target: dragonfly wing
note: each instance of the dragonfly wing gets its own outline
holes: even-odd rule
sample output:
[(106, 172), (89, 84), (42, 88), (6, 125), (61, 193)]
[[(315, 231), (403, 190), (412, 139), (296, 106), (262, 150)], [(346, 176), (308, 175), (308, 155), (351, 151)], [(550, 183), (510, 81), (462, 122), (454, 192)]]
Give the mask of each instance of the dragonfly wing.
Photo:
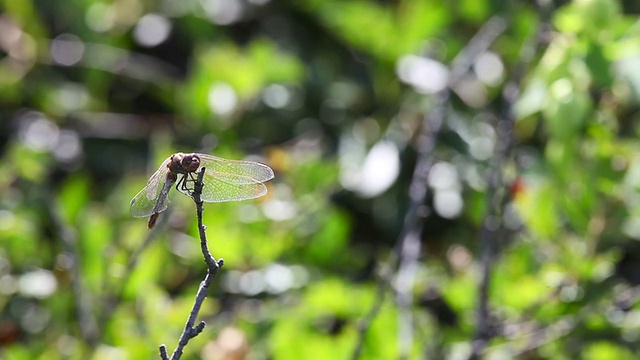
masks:
[(204, 181), (204, 186), (201, 199), (206, 202), (216, 202), (237, 201), (261, 197), (267, 193), (267, 188), (263, 183), (252, 181), (249, 178), (237, 175), (232, 175), (224, 173), (217, 173), (215, 177), (211, 176), (207, 177)]
[(225, 179), (227, 181), (231, 181), (238, 184), (251, 184), (257, 182), (264, 182), (270, 180), (274, 177), (274, 171), (268, 166), (259, 162), (229, 160), (206, 154), (196, 154), (200, 157), (201, 165), (207, 169), (207, 175), (210, 174), (217, 177), (221, 174), (237, 175), (238, 177)]
[(158, 169), (149, 179), (145, 188), (149, 200), (154, 200), (157, 198), (164, 186), (164, 183), (166, 179), (166, 175), (169, 169), (168, 165), (172, 158), (167, 158)]
[(147, 196), (147, 190), (148, 189), (144, 188), (132, 199), (130, 207), (130, 211), (132, 216), (138, 218), (147, 217), (155, 213), (163, 212), (169, 206), (167, 205), (169, 202), (168, 197), (165, 197), (164, 201), (160, 204), (158, 204), (158, 199), (154, 200), (150, 200)]
[(167, 208), (168, 196), (165, 195), (158, 204), (158, 200), (166, 183), (168, 169), (166, 160), (155, 173), (151, 176), (146, 185), (132, 200), (130, 206), (130, 211), (133, 217), (145, 217), (163, 211)]

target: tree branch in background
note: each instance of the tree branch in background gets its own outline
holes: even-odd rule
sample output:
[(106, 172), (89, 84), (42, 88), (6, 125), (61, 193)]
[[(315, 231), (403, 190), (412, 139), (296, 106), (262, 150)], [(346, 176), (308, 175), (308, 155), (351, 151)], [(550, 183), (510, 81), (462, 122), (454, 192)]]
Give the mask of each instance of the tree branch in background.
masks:
[(64, 251), (69, 259), (68, 263), (71, 280), (71, 285), (74, 298), (76, 311), (79, 321), (80, 333), (84, 341), (94, 350), (99, 338), (99, 330), (96, 318), (93, 311), (92, 302), (88, 297), (88, 293), (83, 287), (82, 273), (80, 267), (76, 234), (70, 228), (66, 226), (60, 215), (56, 202), (53, 196), (54, 191), (49, 191), (46, 200), (47, 209), (55, 231), (62, 243)]
[(513, 143), (513, 129), (515, 118), (513, 107), (519, 95), (524, 71), (538, 51), (548, 24), (548, 12), (541, 0), (539, 13), (540, 21), (534, 38), (523, 46), (520, 57), (513, 76), (504, 86), (502, 91), (503, 113), (497, 124), (497, 142), (496, 151), (490, 163), (487, 193), (488, 202), (486, 215), (480, 237), (481, 267), (481, 281), (479, 286), (476, 310), (476, 327), (472, 349), (469, 359), (478, 359), (495, 333), (491, 323), (488, 299), (492, 269), (496, 254), (496, 248), (500, 237), (508, 236), (503, 228), (502, 217), (507, 195), (503, 178), (505, 165), (512, 151)]
[(371, 325), (371, 324), (379, 312), (384, 301), (384, 296), (391, 281), (390, 282), (391, 269), (387, 267), (387, 268), (380, 271), (374, 302), (370, 310), (357, 324), (358, 336), (357, 342), (351, 357), (352, 360), (356, 360), (359, 359), (363, 348), (367, 332)]
[(98, 319), (98, 327), (103, 332), (107, 324), (110, 320), (114, 312), (123, 300), (124, 292), (127, 284), (126, 281), (130, 278), (138, 263), (140, 257), (143, 252), (156, 238), (158, 233), (163, 230), (167, 220), (170, 216), (172, 209), (168, 209), (164, 214), (158, 224), (150, 231), (148, 233), (142, 244), (136, 248), (132, 255), (129, 258), (122, 278), (125, 279), (117, 291), (106, 295), (105, 307)]
[(399, 332), (398, 337), (400, 358), (408, 358), (413, 342), (413, 321), (412, 317), (413, 289), (418, 261), (421, 251), (421, 244), (420, 240), (424, 222), (427, 212), (424, 204), (427, 196), (427, 180), (433, 161), (433, 155), (437, 141), (437, 134), (446, 117), (446, 110), (452, 88), (471, 67), (475, 59), (487, 50), (494, 41), (506, 28), (505, 21), (498, 17), (493, 17), (487, 21), (461, 52), (454, 58), (450, 72), (449, 85), (438, 93), (433, 108), (429, 114), (424, 117), (422, 126), (417, 143), (417, 152), (418, 158), (409, 189), (409, 208), (406, 214), (402, 231), (397, 248), (399, 259), (399, 265), (396, 283), (396, 297), (399, 307)]
[(420, 239), (425, 219), (428, 214), (424, 204), (427, 196), (427, 180), (433, 161), (433, 154), (437, 141), (437, 135), (445, 117), (445, 109), (450, 93), (448, 88), (437, 94), (434, 107), (428, 115), (424, 116), (421, 131), (417, 140), (417, 152), (418, 158), (409, 188), (409, 207), (404, 220), (403, 228), (396, 247), (398, 266), (395, 284), (396, 300), (398, 307), (398, 337), (399, 359), (408, 359), (413, 343), (413, 320), (412, 316), (413, 290), (418, 261), (421, 251), (421, 243)]
[[(170, 359), (177, 360), (181, 358), (184, 348), (190, 340), (202, 332), (206, 324), (202, 320), (198, 325), (194, 327), (195, 321), (208, 292), (208, 289), (212, 281), (224, 263), (223, 259), (216, 261), (209, 250), (205, 232), (206, 228), (203, 224), (202, 218), (203, 208), (203, 202), (201, 197), (203, 186), (203, 177), (205, 173), (204, 167), (199, 170), (194, 186), (194, 192), (191, 194), (196, 206), (199, 233), (202, 253), (207, 267), (207, 274), (201, 283), (196, 295), (196, 298), (183, 332), (180, 337), (178, 345)], [(166, 347), (163, 343), (159, 348), (162, 360), (169, 360)]]
[[(454, 59), (450, 70), (448, 86), (436, 94), (434, 104), (430, 113), (424, 116), (416, 144), (417, 159), (409, 189), (409, 203), (400, 235), (395, 246), (395, 251), (388, 262), (391, 270), (398, 268), (395, 280), (396, 301), (399, 308), (398, 331), (399, 359), (408, 358), (413, 342), (413, 321), (412, 317), (413, 289), (418, 261), (421, 251), (421, 244), (420, 239), (422, 232), (424, 220), (428, 214), (425, 205), (427, 194), (427, 180), (433, 161), (433, 155), (437, 142), (437, 135), (446, 116), (446, 110), (452, 88), (469, 70), (477, 57), (486, 51), (495, 40), (506, 28), (505, 20), (496, 16), (487, 21), (467, 45)], [(379, 282), (377, 292), (373, 307), (365, 317), (359, 329), (359, 339), (351, 359), (358, 359), (367, 330), (380, 309), (384, 295), (385, 279)], [(389, 282), (394, 277), (389, 276)]]

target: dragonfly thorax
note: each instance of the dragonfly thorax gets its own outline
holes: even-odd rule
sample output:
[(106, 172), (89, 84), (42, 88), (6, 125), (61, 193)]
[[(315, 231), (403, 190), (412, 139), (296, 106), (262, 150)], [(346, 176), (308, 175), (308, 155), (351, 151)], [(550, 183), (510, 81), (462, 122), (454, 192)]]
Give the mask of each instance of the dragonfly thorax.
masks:
[(199, 156), (193, 153), (189, 154), (180, 153), (173, 154), (168, 165), (169, 171), (175, 174), (183, 174), (195, 172), (199, 168), (200, 164), (200, 160)]

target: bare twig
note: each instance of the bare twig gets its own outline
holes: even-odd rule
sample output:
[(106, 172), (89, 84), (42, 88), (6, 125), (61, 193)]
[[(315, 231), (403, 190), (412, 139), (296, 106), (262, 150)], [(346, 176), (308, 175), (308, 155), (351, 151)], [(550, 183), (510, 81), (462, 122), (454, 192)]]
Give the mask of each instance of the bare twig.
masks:
[(169, 360), (169, 359), (166, 347), (163, 343), (159, 348), (160, 354), (162, 360)]
[[(206, 228), (203, 224), (202, 216), (203, 208), (203, 203), (201, 196), (203, 185), (203, 177), (205, 172), (205, 168), (201, 168), (196, 179), (192, 196), (196, 205), (199, 233), (202, 251), (207, 268), (207, 274), (201, 283), (196, 295), (196, 298), (183, 332), (180, 337), (180, 339), (176, 349), (171, 356), (171, 360), (178, 360), (182, 356), (184, 348), (190, 340), (202, 332), (206, 324), (202, 320), (198, 325), (194, 327), (195, 321), (208, 292), (208, 289), (212, 281), (224, 263), (223, 259), (216, 261), (209, 251), (205, 232)], [(168, 360), (166, 347), (164, 344), (159, 347), (162, 360)]]
[(540, 23), (535, 37), (523, 46), (519, 61), (514, 76), (503, 86), (502, 99), (504, 105), (503, 114), (497, 123), (497, 142), (496, 151), (490, 165), (487, 194), (488, 202), (486, 215), (480, 237), (482, 278), (479, 287), (477, 303), (477, 321), (470, 359), (478, 359), (495, 333), (491, 324), (488, 298), (491, 276), (491, 270), (495, 261), (496, 247), (500, 236), (507, 236), (502, 227), (502, 211), (505, 204), (506, 192), (500, 190), (504, 187), (503, 180), (503, 170), (512, 150), (513, 142), (513, 127), (515, 120), (513, 108), (519, 94), (524, 70), (530, 63), (541, 45), (548, 22), (544, 4), (539, 4), (541, 8), (540, 15)]

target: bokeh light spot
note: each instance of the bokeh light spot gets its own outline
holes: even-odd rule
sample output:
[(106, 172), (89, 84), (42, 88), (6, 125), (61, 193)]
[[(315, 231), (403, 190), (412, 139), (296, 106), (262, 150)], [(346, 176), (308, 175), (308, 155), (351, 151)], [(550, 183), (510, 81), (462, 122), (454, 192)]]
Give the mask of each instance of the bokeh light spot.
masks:
[(170, 21), (165, 17), (158, 14), (147, 14), (138, 21), (133, 31), (133, 37), (138, 44), (145, 47), (154, 47), (164, 42), (168, 37), (171, 31), (172, 26)]
[(229, 84), (220, 82), (212, 85), (208, 94), (208, 105), (212, 112), (218, 115), (227, 116), (232, 114), (237, 105), (238, 99), (235, 91)]
[(504, 66), (499, 56), (492, 52), (485, 52), (477, 58), (473, 65), (474, 71), (479, 80), (489, 86), (498, 86), (504, 77)]
[(265, 279), (267, 286), (267, 290), (271, 293), (281, 293), (289, 289), (293, 286), (294, 279), (294, 275), (290, 268), (279, 264), (273, 264), (266, 268), (265, 273)]
[(278, 109), (286, 107), (289, 103), (291, 99), (291, 95), (289, 90), (285, 86), (277, 84), (267, 86), (263, 92), (262, 97), (263, 101), (267, 106)]
[(400, 59), (396, 69), (400, 80), (414, 87), (417, 92), (426, 94), (435, 93), (442, 90), (448, 85), (449, 77), (449, 72), (446, 66), (441, 63), (434, 60), (413, 55), (406, 55)]
[(450, 219), (455, 218), (459, 216), (463, 208), (463, 200), (458, 190), (449, 190), (439, 190), (435, 191), (433, 203), (434, 203), (434, 207), (437, 213), (444, 218)]
[(24, 274), (19, 278), (18, 287), (21, 294), (25, 296), (39, 298), (45, 298), (53, 294), (57, 288), (57, 282), (53, 274), (49, 271), (43, 269), (39, 269)]
[(112, 29), (115, 23), (115, 14), (112, 8), (108, 5), (103, 3), (97, 2), (90, 6), (85, 16), (85, 21), (88, 27), (93, 30), (100, 33), (108, 31)]
[(85, 48), (84, 43), (76, 36), (72, 34), (61, 34), (52, 41), (51, 48), (51, 56), (54, 63), (65, 66), (72, 66), (81, 61), (84, 54)]
[(244, 12), (244, 4), (239, 0), (201, 0), (201, 5), (212, 22), (219, 25), (229, 25), (241, 19)]
[(46, 119), (41, 113), (35, 112), (28, 112), (20, 119), (21, 123), (19, 134), (19, 137), (23, 143), (35, 150), (50, 150), (58, 143), (60, 131), (57, 125)]

